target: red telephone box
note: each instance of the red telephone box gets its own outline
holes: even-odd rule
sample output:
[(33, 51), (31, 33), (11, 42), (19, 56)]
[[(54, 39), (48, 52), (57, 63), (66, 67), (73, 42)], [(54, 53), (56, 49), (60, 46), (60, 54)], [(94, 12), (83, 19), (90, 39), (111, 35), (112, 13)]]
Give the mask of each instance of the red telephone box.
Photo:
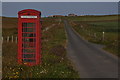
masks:
[(18, 12), (18, 62), (19, 64), (23, 64), (31, 66), (36, 65), (40, 63), (41, 63), (41, 23), (40, 25), (41, 12), (37, 11), (38, 10), (28, 9), (24, 9), (26, 10), (22, 10)]

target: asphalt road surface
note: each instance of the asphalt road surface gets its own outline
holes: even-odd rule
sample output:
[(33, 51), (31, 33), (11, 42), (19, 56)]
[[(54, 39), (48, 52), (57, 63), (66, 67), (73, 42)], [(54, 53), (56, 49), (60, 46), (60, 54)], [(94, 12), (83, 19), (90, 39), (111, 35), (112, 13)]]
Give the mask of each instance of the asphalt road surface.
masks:
[(118, 78), (118, 61), (117, 57), (103, 50), (98, 46), (94, 44), (88, 42), (79, 36), (72, 28), (67, 21), (64, 21), (66, 31), (68, 39), (68, 43), (67, 48), (68, 56), (75, 66), (75, 67), (78, 71), (80, 75), (80, 78)]

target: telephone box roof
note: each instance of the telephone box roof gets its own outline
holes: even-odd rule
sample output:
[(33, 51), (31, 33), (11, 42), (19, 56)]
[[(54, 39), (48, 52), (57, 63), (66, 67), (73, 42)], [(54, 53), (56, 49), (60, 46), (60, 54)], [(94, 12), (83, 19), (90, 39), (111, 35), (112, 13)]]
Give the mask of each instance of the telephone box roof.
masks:
[(21, 13), (29, 12), (36, 13), (41, 15), (41, 12), (33, 9), (26, 9), (19, 11), (18, 14), (23, 14)]

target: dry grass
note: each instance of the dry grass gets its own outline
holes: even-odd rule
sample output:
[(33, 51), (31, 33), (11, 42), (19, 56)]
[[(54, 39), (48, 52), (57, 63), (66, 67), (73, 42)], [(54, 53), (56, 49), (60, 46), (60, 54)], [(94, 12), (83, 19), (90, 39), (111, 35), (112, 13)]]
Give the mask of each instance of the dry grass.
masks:
[[(3, 79), (7, 78), (19, 78), (23, 79), (30, 78), (75, 78), (79, 77), (77, 72), (75, 71), (71, 65), (71, 63), (67, 60), (66, 55), (66, 51), (64, 47), (66, 40), (66, 38), (64, 29), (64, 25), (62, 22), (59, 26), (58, 23), (58, 19), (50, 19), (44, 18), (42, 23), (42, 27), (44, 28), (48, 27), (53, 24), (55, 24), (55, 26), (54, 26), (47, 31), (43, 32), (42, 35), (42, 64), (36, 65), (38, 66), (33, 66), (31, 67), (23, 65), (19, 65), (17, 62), (17, 44), (14, 42), (15, 43), (9, 42), (10, 43), (4, 42), (2, 46), (3, 56), (2, 55), (3, 61), (3, 69), (2, 67), (3, 73)], [(10, 18), (5, 18), (4, 22), (3, 23), (4, 27), (3, 28), (3, 36), (6, 37), (12, 35), (16, 36), (17, 34), (17, 30), (16, 26), (17, 22), (16, 19)], [(9, 28), (9, 22), (10, 24), (9, 20), (14, 22), (12, 22), (14, 26)], [(7, 22), (8, 24), (6, 24)]]

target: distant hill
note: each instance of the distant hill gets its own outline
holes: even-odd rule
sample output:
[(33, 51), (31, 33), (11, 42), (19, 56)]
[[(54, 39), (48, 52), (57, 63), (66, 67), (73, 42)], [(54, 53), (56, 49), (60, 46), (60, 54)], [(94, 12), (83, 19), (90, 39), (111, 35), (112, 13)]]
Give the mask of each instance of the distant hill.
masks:
[[(94, 20), (102, 18), (101, 19), (101, 20), (105, 19), (112, 20), (117, 20), (118, 15), (86, 15), (82, 16), (70, 17), (70, 19), (74, 19), (73, 18), (76, 20), (82, 20), (83, 18), (83, 22), (86, 17), (88, 21), (90, 18), (90, 21), (92, 17), (93, 20), (96, 19)], [(2, 28), (17, 28), (18, 24), (18, 18), (16, 17), (2, 17)], [(52, 21), (50, 20), (54, 18), (43, 18), (40, 20), (45, 21), (43, 20), (47, 21), (46, 20), (50, 21)], [(1, 19), (1, 15), (0, 17)], [(120, 15), (119, 14), (119, 16), (120, 16)], [(69, 18), (68, 17), (68, 19), (69, 19)], [(45, 23), (45, 22), (44, 21), (44, 23)]]

